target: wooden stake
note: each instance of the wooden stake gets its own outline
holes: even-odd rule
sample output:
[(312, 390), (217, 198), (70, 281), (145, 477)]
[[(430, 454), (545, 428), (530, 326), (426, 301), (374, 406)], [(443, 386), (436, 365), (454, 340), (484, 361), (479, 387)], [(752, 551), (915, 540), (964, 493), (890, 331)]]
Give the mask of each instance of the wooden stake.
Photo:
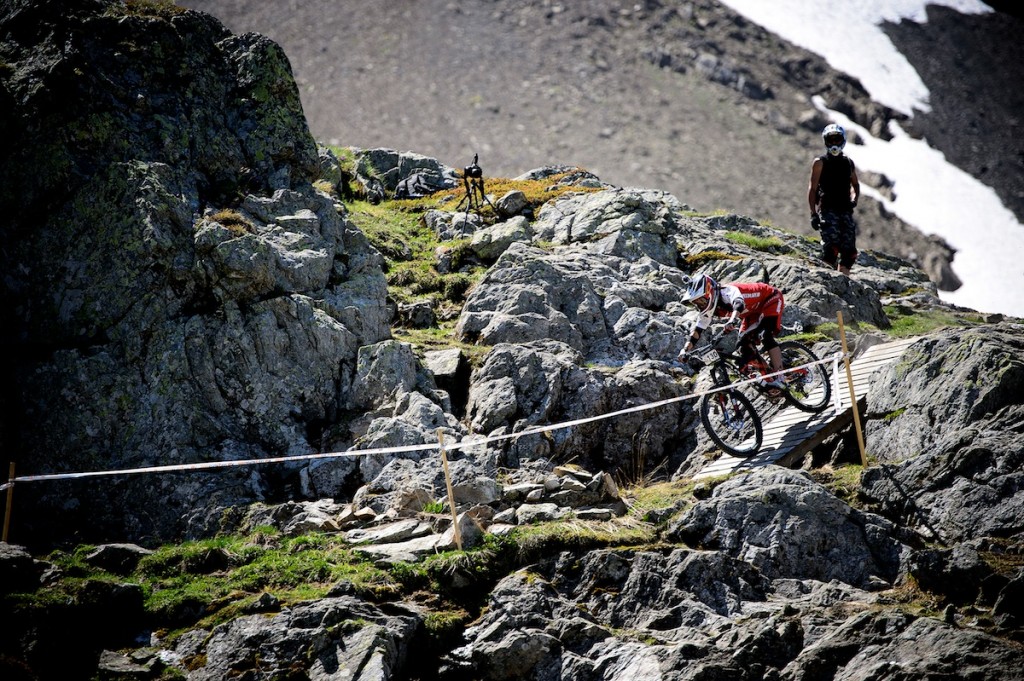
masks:
[(837, 315), (845, 367), (851, 401), (851, 406), (853, 413), (854, 422), (862, 465), (865, 469), (869, 466), (866, 457), (865, 445), (860, 423), (859, 412), (850, 363), (843, 319), (842, 311), (840, 310)]
[(438, 428), (437, 433), (443, 467), (446, 483), (448, 499), (453, 519), (453, 530), (454, 536), (458, 550), (462, 550), (461, 534), (458, 522), (457, 512), (450, 475), (448, 463), (443, 441), (443, 431)]
[(8, 540), (10, 519), (12, 508), (12, 502), (14, 485), (15, 469), (15, 462), (10, 462), (8, 481), (9, 485), (7, 489), (5, 514), (2, 535), (2, 541), (6, 544)]

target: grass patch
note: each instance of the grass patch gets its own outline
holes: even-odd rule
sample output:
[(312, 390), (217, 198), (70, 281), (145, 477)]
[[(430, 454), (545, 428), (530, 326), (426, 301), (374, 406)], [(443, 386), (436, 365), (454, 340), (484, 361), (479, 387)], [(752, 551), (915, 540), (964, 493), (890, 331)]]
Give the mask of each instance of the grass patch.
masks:
[(395, 601), (409, 596), (418, 589), (431, 589), (437, 610), (428, 609), (428, 619), (433, 613), (432, 625), (441, 630), (469, 620), (466, 604), (450, 598), (442, 579), (456, 570), (475, 579), (494, 578), (493, 570), (501, 564), (487, 548), (432, 557), (421, 564), (382, 567), (356, 553), (340, 534), (313, 533), (288, 538), (276, 531), (265, 528), (243, 536), (224, 537), (164, 546), (143, 558), (130, 576), (115, 575), (90, 564), (86, 558), (96, 547), (83, 545), (70, 552), (57, 551), (46, 558), (60, 569), (61, 577), (30, 593), (4, 595), (9, 610), (28, 617), (30, 612), (64, 612), (76, 607), (92, 607), (97, 594), (107, 593), (89, 585), (134, 583), (142, 589), (147, 619), (171, 641), (182, 631), (197, 627), (211, 628), (252, 611), (252, 606), (266, 594), (272, 594), (281, 608), (323, 597), (338, 583), (349, 583), (357, 596), (371, 602)]
[(237, 616), (252, 601), (264, 592), (273, 593), (284, 607), (297, 602), (324, 597), (333, 585), (343, 581), (351, 583), (359, 595), (373, 601), (394, 598), (401, 592), (401, 585), (392, 575), (355, 553), (341, 536), (316, 534), (287, 538), (274, 532), (260, 531), (249, 535), (190, 542), (163, 547), (140, 561), (134, 576), (146, 590), (146, 610), (165, 621), (188, 626), (194, 623), (182, 621), (188, 613), (201, 613), (200, 626), (212, 626)]
[[(855, 320), (844, 319), (844, 326), (848, 342), (852, 344), (851, 334), (873, 333), (877, 332), (883, 334), (888, 333), (872, 324)], [(840, 328), (837, 322), (825, 322), (814, 327), (814, 334), (823, 340), (841, 340)], [(799, 338), (796, 335), (792, 338)]]
[(861, 487), (861, 478), (864, 468), (858, 464), (847, 464), (837, 468), (827, 465), (811, 472), (811, 477), (829, 490), (832, 494), (852, 507), (857, 507), (861, 506), (859, 495)]
[(418, 354), (434, 350), (443, 350), (455, 348), (461, 349), (467, 357), (471, 366), (479, 366), (492, 347), (488, 345), (479, 345), (462, 342), (455, 339), (455, 321), (445, 321), (435, 327), (423, 329), (413, 328), (392, 328), (394, 339), (411, 344)]
[(693, 505), (694, 501), (693, 491), (696, 484), (691, 480), (673, 482), (664, 482), (638, 487), (633, 487), (624, 491), (623, 497), (628, 500), (630, 511), (630, 517), (647, 522), (651, 522), (659, 524), (668, 518), (686, 510)]
[(886, 592), (879, 600), (878, 608), (884, 608), (890, 605), (896, 605), (904, 612), (917, 616), (937, 618), (942, 618), (942, 607), (939, 597), (925, 591), (919, 586), (914, 578), (908, 575), (902, 584)]
[(449, 310), (442, 310), (443, 317), (456, 317), (473, 285), (485, 274), (487, 268), (472, 261), (467, 239), (444, 245), (455, 252), (450, 257), (454, 271), (442, 274), (435, 267), (437, 249), (441, 244), (419, 214), (395, 207), (393, 201), (374, 204), (364, 201), (354, 201), (349, 206), (349, 217), (363, 232), (385, 259), (385, 272), (390, 298), (398, 304), (405, 304), (428, 298), (435, 309), (449, 306)]
[(882, 420), (887, 423), (893, 421), (903, 414), (906, 410), (906, 408), (900, 408), (885, 414), (882, 418)]
[(722, 260), (728, 260), (733, 261), (742, 260), (741, 256), (720, 251), (712, 250), (690, 255), (683, 258), (684, 268), (687, 271), (691, 272), (705, 267), (707, 263)]
[(379, 565), (355, 552), (341, 534), (311, 533), (292, 538), (268, 527), (250, 533), (164, 546), (142, 558), (131, 576), (116, 575), (91, 565), (86, 558), (96, 547), (84, 545), (70, 552), (57, 551), (46, 558), (59, 568), (61, 577), (30, 593), (6, 594), (8, 610), (18, 616), (40, 617), (42, 613), (68, 612), (77, 607), (95, 607), (96, 594), (108, 593), (89, 586), (98, 583), (139, 585), (143, 593), (146, 618), (168, 643), (194, 627), (211, 628), (250, 612), (268, 595), (274, 596), (274, 610), (323, 597), (339, 583), (350, 584), (356, 596), (371, 602), (418, 601), (425, 614), (428, 633), (447, 637), (477, 616), (495, 582), (521, 566), (527, 555), (531, 561), (564, 550), (587, 550), (609, 546), (646, 545), (658, 540), (652, 525), (628, 518), (601, 522), (570, 519), (518, 528), (508, 537), (486, 536), (481, 547), (432, 555), (416, 564)]
[[(339, 162), (342, 177), (338, 189), (340, 194), (339, 198), (344, 201), (366, 200), (365, 188), (357, 181), (355, 169), (356, 165), (355, 152), (352, 148), (329, 145), (324, 145), (332, 152)], [(329, 182), (324, 182), (326, 189), (325, 193), (330, 195), (334, 193), (334, 189)]]
[(460, 609), (428, 613), (424, 622), (424, 627), (427, 632), (435, 636), (446, 636), (463, 631), (465, 627), (471, 620), (469, 613), (466, 610)]
[(682, 212), (685, 217), (701, 218), (724, 217), (732, 214), (731, 212), (724, 209), (717, 209), (710, 211), (702, 211), (693, 209)]
[(232, 209), (223, 209), (211, 214), (210, 219), (222, 225), (236, 236), (242, 236), (248, 234), (256, 233), (256, 227), (244, 216), (236, 210)]
[[(511, 191), (522, 191), (528, 204), (534, 213), (538, 212), (543, 205), (553, 200), (568, 195), (598, 192), (600, 188), (583, 187), (574, 185), (558, 185), (559, 181), (583, 169), (576, 169), (537, 180), (518, 180), (503, 178), (484, 178), (484, 189), (487, 195), (499, 198)], [(404, 200), (400, 203), (421, 207), (419, 209), (432, 208), (452, 210), (466, 197), (465, 186), (461, 186), (419, 199)], [(497, 217), (492, 207), (485, 202), (480, 214), (486, 219), (493, 219)]]
[(433, 514), (441, 514), (444, 510), (444, 501), (432, 501), (425, 504), (423, 510), (424, 513)]
[(781, 239), (775, 237), (763, 237), (745, 232), (729, 231), (724, 234), (726, 239), (733, 242), (750, 248), (754, 250), (779, 254), (791, 252), (789, 248)]
[[(782, 336), (778, 336), (779, 340), (791, 340), (800, 342), (810, 347), (819, 342), (824, 342), (836, 339), (834, 336), (819, 330), (816, 326), (814, 330), (804, 331)], [(837, 325), (833, 324), (836, 334), (838, 334)]]
[(628, 516), (614, 521), (586, 521), (570, 518), (517, 527), (509, 536), (515, 543), (520, 562), (530, 562), (539, 557), (553, 555), (561, 551), (589, 551), (608, 547), (648, 545), (656, 542), (657, 534), (653, 525)]
[(947, 310), (926, 310), (914, 309), (901, 305), (887, 305), (883, 308), (890, 321), (891, 325), (888, 331), (889, 335), (897, 337), (907, 337), (926, 334), (941, 328), (954, 327), (968, 327), (980, 325), (985, 322), (979, 313), (963, 313)]

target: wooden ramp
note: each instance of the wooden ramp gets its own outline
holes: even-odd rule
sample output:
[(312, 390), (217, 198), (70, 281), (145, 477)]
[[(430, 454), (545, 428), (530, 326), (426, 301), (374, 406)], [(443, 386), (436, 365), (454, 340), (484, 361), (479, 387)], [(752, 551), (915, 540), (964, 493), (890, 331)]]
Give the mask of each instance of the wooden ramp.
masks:
[[(844, 366), (840, 362), (838, 380), (833, 380), (833, 398), (831, 406), (820, 414), (810, 414), (789, 406), (780, 410), (764, 425), (763, 444), (760, 452), (755, 457), (739, 458), (725, 454), (705, 466), (695, 477), (699, 479), (724, 475), (738, 471), (760, 467), (770, 464), (791, 465), (824, 440), (849, 425), (853, 419), (850, 403), (849, 387)], [(896, 360), (919, 337), (914, 337), (872, 346), (851, 361), (851, 369), (856, 397), (860, 404), (870, 390), (874, 377), (881, 368)], [(833, 368), (827, 364), (830, 375)]]

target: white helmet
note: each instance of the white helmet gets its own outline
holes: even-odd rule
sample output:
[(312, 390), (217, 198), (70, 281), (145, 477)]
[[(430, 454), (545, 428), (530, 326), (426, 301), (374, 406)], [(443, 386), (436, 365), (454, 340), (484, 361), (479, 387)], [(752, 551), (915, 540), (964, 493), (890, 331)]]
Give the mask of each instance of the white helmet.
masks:
[(822, 137), (828, 152), (834, 156), (839, 155), (845, 146), (847, 140), (845, 131), (843, 127), (837, 124), (830, 124), (823, 129)]
[(687, 289), (682, 296), (682, 302), (692, 304), (703, 313), (708, 313), (714, 310), (718, 303), (719, 289), (718, 283), (708, 275), (699, 275), (692, 278)]

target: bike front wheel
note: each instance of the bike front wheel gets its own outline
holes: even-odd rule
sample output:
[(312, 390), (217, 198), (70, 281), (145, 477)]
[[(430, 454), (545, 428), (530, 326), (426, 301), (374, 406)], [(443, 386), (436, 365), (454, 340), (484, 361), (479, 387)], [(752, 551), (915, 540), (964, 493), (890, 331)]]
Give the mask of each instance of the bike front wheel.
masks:
[(783, 393), (785, 400), (800, 410), (812, 413), (820, 413), (827, 408), (831, 398), (831, 384), (828, 372), (824, 364), (819, 363), (819, 358), (806, 346), (796, 341), (783, 341), (778, 344), (782, 352), (783, 366), (788, 369), (795, 368), (782, 376), (787, 389)]
[(763, 429), (761, 421), (753, 406), (746, 396), (734, 389), (705, 394), (700, 403), (700, 416), (703, 426), (710, 437), (724, 452), (737, 457), (749, 457), (754, 455), (760, 450), (763, 439)]

